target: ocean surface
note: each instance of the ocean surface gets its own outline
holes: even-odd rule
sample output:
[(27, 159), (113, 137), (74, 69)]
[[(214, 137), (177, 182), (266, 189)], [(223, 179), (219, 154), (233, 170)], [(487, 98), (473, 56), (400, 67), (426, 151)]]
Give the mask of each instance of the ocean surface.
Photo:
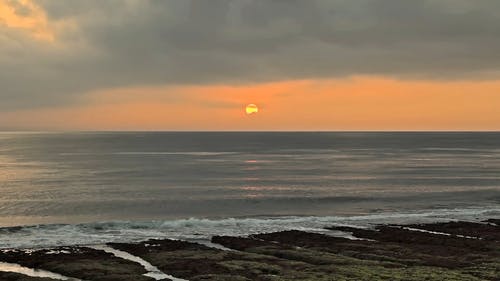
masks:
[(251, 233), (294, 228), (322, 232), (324, 226), (336, 224), (367, 226), (379, 223), (422, 222), (455, 219), (475, 220), (500, 216), (500, 133), (369, 133), (227, 132), (154, 132), (12, 133), (0, 133), (0, 248), (23, 247), (39, 247), (74, 244), (93, 244), (111, 241), (135, 241), (150, 238), (169, 238), (204, 240), (215, 234), (243, 235)]

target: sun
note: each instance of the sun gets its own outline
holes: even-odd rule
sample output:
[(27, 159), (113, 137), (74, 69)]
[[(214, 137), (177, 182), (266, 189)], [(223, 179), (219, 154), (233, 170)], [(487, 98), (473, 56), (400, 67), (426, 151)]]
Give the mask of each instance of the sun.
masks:
[(256, 113), (259, 111), (258, 107), (254, 104), (248, 104), (245, 109), (247, 115), (255, 114)]

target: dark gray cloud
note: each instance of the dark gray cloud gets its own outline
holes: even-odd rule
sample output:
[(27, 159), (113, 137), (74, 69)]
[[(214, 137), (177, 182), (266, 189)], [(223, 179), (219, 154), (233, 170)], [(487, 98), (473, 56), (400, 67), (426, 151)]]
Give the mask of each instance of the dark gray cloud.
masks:
[[(354, 75), (386, 75), (398, 77), (446, 79), (464, 78), (473, 79), (496, 78), (500, 67), (500, 0), (415, 0), (411, 1), (391, 0), (234, 0), (172, 0), (168, 1), (142, 0), (37, 0), (52, 22), (70, 22), (75, 27), (61, 30), (56, 36), (60, 46), (55, 47), (19, 33), (0, 24), (0, 110), (24, 107), (42, 106), (75, 101), (80, 93), (102, 88), (136, 85), (173, 84), (239, 83), (289, 79), (330, 78)], [(29, 14), (29, 10), (16, 4), (16, 11)]]

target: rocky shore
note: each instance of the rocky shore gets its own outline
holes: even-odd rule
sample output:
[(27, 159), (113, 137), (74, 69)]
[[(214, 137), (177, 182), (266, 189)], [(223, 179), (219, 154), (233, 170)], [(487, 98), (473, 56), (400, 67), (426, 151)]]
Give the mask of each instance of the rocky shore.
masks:
[[(404, 225), (381, 225), (371, 229), (366, 229), (343, 226), (326, 226), (324, 233), (312, 233), (294, 230), (281, 232), (257, 234), (245, 237), (214, 236), (211, 242), (226, 248), (209, 246), (191, 242), (172, 240), (150, 240), (139, 243), (111, 243), (107, 246), (133, 255), (149, 263), (171, 277), (162, 279), (149, 274), (143, 265), (108, 252), (90, 247), (63, 247), (52, 249), (28, 250), (13, 249), (0, 251), (0, 263), (16, 264), (31, 269), (39, 269), (58, 274), (70, 280), (119, 281), (140, 280), (243, 281), (251, 280), (262, 281), (311, 280), (323, 281), (344, 280), (360, 281), (397, 280), (500, 281), (500, 219), (491, 219), (483, 222), (456, 222)], [(2, 272), (0, 267), (0, 280), (46, 281), (55, 279), (42, 277), (31, 277), (20, 273)], [(356, 239), (331, 236), (340, 233), (351, 233)]]

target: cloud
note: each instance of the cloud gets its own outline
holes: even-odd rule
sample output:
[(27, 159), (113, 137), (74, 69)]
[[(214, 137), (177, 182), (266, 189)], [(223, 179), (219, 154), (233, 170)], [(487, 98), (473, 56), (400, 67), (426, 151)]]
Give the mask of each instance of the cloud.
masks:
[(165, 1), (143, 0), (112, 0), (62, 1), (40, 0), (33, 2), (8, 0), (3, 4), (15, 10), (18, 18), (34, 17), (33, 9), (41, 11), (47, 22), (46, 27), (54, 36), (54, 42), (36, 36), (22, 28), (13, 27), (0, 14), (0, 110), (46, 106), (77, 102), (82, 93), (107, 88), (148, 85), (237, 84), (299, 79), (335, 78), (356, 75), (376, 75), (413, 78), (454, 79), (460, 78), (475, 79), (497, 78), (500, 65), (500, 32), (499, 1), (491, 0), (419, 0), (411, 1), (389, 0), (310, 0), (306, 1), (262, 0), (177, 0)]
[[(448, 130), (500, 130), (500, 116), (498, 112), (500, 80), (480, 81), (452, 81), (448, 82), (401, 80), (372, 77), (354, 77), (348, 79), (287, 81), (239, 86), (217, 85), (193, 86), (167, 86), (114, 89), (99, 91), (86, 95), (88, 102), (61, 107), (30, 109), (4, 113), (0, 112), (0, 128), (24, 130), (171, 130), (311, 130)], [(256, 103), (259, 108), (259, 114), (249, 116), (243, 111), (248, 103)]]

